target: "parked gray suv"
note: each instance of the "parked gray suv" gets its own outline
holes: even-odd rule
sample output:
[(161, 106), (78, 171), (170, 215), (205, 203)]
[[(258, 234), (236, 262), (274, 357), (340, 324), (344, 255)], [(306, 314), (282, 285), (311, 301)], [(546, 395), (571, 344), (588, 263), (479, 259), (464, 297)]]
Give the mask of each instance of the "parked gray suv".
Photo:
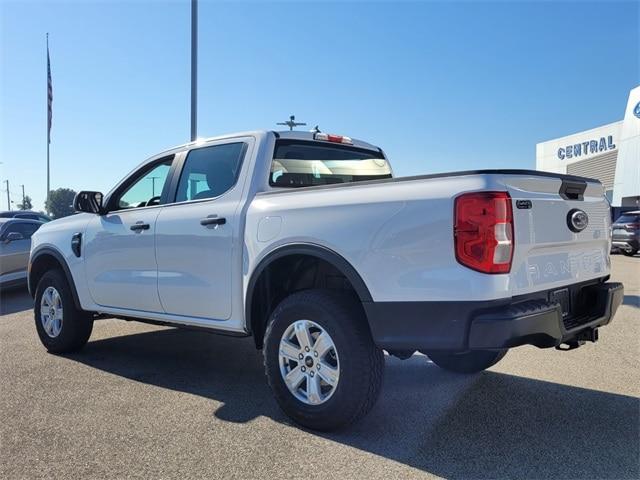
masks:
[(633, 256), (640, 250), (640, 210), (623, 213), (612, 225), (612, 246), (628, 256)]
[(44, 223), (36, 220), (19, 218), (0, 218), (0, 288), (4, 289), (7, 288), (22, 285), (26, 285), (27, 277), (27, 271), (31, 242), (31, 237), (35, 231)]

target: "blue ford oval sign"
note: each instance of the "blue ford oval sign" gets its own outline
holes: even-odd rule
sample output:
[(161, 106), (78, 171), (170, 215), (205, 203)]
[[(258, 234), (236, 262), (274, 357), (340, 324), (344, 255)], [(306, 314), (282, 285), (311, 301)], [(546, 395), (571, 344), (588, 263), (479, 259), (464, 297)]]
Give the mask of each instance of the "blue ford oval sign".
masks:
[(637, 117), (640, 118), (640, 102), (638, 102), (634, 108), (633, 110), (633, 114)]

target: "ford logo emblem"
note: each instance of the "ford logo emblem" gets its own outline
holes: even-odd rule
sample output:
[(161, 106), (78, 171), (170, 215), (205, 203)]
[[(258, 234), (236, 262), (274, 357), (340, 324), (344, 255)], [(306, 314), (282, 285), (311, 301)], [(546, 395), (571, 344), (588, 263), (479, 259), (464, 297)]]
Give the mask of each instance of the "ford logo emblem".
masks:
[(637, 117), (640, 118), (640, 102), (638, 102), (634, 108), (633, 110), (633, 114)]
[(577, 233), (583, 231), (588, 225), (588, 217), (587, 213), (582, 210), (578, 209), (573, 209), (568, 212), (567, 219), (567, 224), (570, 230)]

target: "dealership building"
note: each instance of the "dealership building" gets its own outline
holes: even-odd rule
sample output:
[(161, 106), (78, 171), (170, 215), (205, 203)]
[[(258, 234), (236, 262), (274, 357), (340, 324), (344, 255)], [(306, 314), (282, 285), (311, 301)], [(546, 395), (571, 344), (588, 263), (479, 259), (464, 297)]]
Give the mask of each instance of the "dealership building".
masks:
[(608, 199), (614, 207), (622, 207), (626, 210), (632, 208), (640, 208), (640, 85), (630, 92), (623, 120), (559, 138), (536, 144), (536, 169), (538, 170), (596, 178), (602, 182)]

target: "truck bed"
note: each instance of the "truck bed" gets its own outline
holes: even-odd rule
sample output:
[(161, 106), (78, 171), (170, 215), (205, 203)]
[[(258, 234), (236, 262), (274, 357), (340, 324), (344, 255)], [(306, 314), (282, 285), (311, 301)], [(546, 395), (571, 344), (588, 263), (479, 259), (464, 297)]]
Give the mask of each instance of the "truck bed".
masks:
[[(360, 272), (375, 301), (460, 301), (460, 292), (464, 292), (465, 300), (473, 301), (505, 298), (609, 276), (609, 207), (599, 181), (587, 178), (526, 170), (476, 170), (299, 188), (282, 188), (260, 193), (254, 199), (247, 213), (247, 237), (250, 264), (259, 261), (260, 253), (293, 240), (323, 245), (341, 255)], [(515, 247), (511, 271), (506, 274), (488, 274), (475, 271), (458, 263), (454, 249), (453, 216), (455, 198), (462, 193), (475, 191), (507, 191), (512, 199)], [(573, 209), (580, 209), (589, 216), (589, 226), (579, 234), (567, 228), (567, 213)], [(281, 218), (278, 232), (265, 243), (265, 225), (259, 226), (264, 217)], [(518, 200), (523, 200), (531, 207), (520, 209)]]

